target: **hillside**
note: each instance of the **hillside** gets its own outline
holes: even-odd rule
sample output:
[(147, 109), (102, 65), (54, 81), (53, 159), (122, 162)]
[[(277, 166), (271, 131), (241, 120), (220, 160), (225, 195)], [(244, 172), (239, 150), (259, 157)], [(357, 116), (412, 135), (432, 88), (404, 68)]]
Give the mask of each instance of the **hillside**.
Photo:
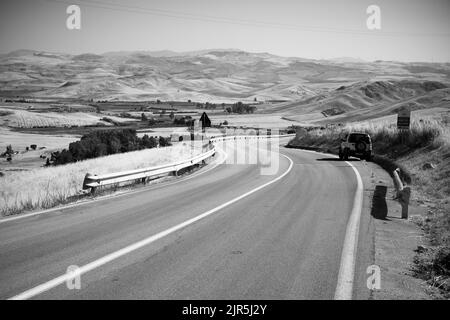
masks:
[(347, 86), (341, 86), (329, 92), (307, 99), (282, 105), (272, 109), (271, 112), (282, 112), (287, 119), (297, 121), (308, 121), (322, 124), (331, 123), (359, 121), (383, 117), (395, 114), (402, 108), (407, 107), (413, 111), (428, 109), (450, 108), (450, 89), (448, 84), (436, 81), (418, 80), (385, 80), (383, 81), (370, 81), (360, 82)]
[[(112, 52), (100, 55), (94, 54), (73, 55), (41, 52), (26, 50), (19, 50), (0, 56), (0, 96), (27, 96), (57, 98), (70, 98), (104, 100), (189, 100), (204, 102), (254, 101), (255, 97), (258, 101), (273, 100), (298, 101), (314, 97), (315, 101), (324, 95), (331, 97), (336, 89), (342, 86), (347, 87), (337, 96), (338, 106), (330, 106), (331, 112), (349, 111), (356, 106), (350, 99), (359, 99), (362, 106), (370, 102), (359, 94), (354, 98), (350, 98), (349, 94), (353, 84), (366, 81), (392, 79), (396, 80), (409, 79), (430, 80), (448, 82), (450, 75), (450, 64), (432, 64), (418, 63), (408, 64), (397, 62), (368, 62), (345, 58), (327, 61), (275, 56), (267, 53), (250, 53), (238, 50), (208, 50), (184, 53), (175, 53), (170, 51), (148, 52)], [(398, 97), (408, 95), (400, 92), (395, 96), (384, 95), (393, 101)], [(287, 106), (293, 110), (295, 106)]]

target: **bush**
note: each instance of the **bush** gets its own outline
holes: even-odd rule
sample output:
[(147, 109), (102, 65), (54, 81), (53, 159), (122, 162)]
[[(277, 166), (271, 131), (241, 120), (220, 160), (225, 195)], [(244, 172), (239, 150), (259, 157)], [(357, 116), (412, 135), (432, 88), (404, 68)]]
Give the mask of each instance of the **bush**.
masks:
[(241, 102), (237, 102), (230, 107), (226, 108), (226, 111), (229, 113), (240, 113), (238, 114), (247, 113), (254, 113), (254, 112), (256, 109), (256, 107), (245, 104)]
[(413, 271), (416, 276), (424, 280), (432, 287), (440, 289), (443, 294), (444, 298), (450, 298), (450, 246), (439, 246), (432, 248), (434, 247), (427, 248), (422, 252), (417, 253), (414, 259)]
[(159, 138), (159, 146), (162, 147), (171, 146), (171, 143), (169, 138), (165, 138), (161, 136)]
[(13, 150), (11, 145), (7, 145), (6, 150), (5, 152), (1, 154), (2, 157), (6, 157), (10, 155), (13, 155), (14, 154), (14, 150)]
[(147, 136), (149, 135), (144, 135), (142, 139), (142, 146), (145, 148), (153, 148), (157, 146), (157, 142), (155, 138), (153, 136), (151, 137)]
[(184, 116), (186, 117), (179, 118), (175, 118), (173, 121), (174, 124), (177, 125), (192, 126), (194, 124), (194, 120), (189, 116)]
[[(82, 136), (80, 140), (69, 144), (69, 148), (61, 151), (53, 153), (51, 158), (52, 164), (57, 165), (73, 162), (119, 153), (121, 153), (149, 148), (153, 148), (157, 146), (156, 138), (146, 135), (142, 138), (137, 137), (135, 129), (125, 129), (123, 130), (102, 130), (93, 132), (86, 135)], [(164, 141), (162, 145), (160, 137), (160, 145), (165, 146), (170, 145), (170, 142)]]
[(175, 118), (173, 121), (174, 124), (177, 125), (186, 125), (186, 121), (184, 117), (180, 118)]

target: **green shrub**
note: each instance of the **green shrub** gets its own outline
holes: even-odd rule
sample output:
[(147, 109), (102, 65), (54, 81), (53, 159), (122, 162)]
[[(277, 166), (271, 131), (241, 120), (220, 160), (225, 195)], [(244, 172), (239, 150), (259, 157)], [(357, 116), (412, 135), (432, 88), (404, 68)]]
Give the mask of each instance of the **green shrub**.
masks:
[[(135, 129), (125, 129), (123, 130), (101, 130), (92, 132), (81, 137), (80, 140), (69, 144), (69, 148), (61, 151), (53, 153), (51, 158), (52, 164), (57, 165), (73, 162), (119, 153), (127, 152), (149, 148), (153, 148), (157, 146), (157, 140), (153, 137), (149, 137), (146, 135), (142, 138), (137, 137)], [(164, 141), (162, 145), (160, 139), (160, 145), (162, 146), (171, 145)]]

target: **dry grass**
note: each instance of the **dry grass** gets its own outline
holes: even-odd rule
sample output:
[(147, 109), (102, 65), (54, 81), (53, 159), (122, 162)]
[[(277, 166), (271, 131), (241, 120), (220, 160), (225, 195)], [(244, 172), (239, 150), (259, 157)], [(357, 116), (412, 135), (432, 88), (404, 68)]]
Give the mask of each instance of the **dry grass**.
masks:
[[(347, 132), (356, 131), (369, 133), (372, 138), (375, 157), (374, 161), (390, 172), (397, 167), (401, 167), (403, 176), (408, 183), (412, 183), (435, 198), (444, 198), (450, 196), (449, 177), (450, 135), (449, 117), (443, 116), (439, 118), (426, 117), (412, 122), (410, 130), (405, 133), (398, 130), (395, 123), (389, 122), (371, 122), (351, 124), (341, 127), (334, 127), (311, 130), (305, 135), (291, 141), (290, 146), (311, 147), (337, 154), (341, 139)], [(436, 168), (432, 170), (422, 170), (423, 163), (432, 163)]]
[(371, 135), (374, 146), (375, 153), (398, 155), (409, 152), (418, 148), (431, 145), (436, 148), (446, 144), (450, 144), (450, 131), (448, 126), (448, 122), (431, 118), (424, 118), (424, 119), (413, 121), (411, 125), (411, 130), (404, 134), (397, 129), (395, 123), (387, 122), (367, 122), (355, 124), (348, 124), (342, 127), (337, 126), (309, 131), (307, 135), (292, 141), (293, 145), (302, 145), (313, 147), (327, 147), (332, 150), (338, 149), (340, 143), (340, 139), (346, 134), (353, 131), (365, 132)]
[[(106, 125), (112, 125), (101, 120), (103, 116), (94, 113), (74, 112), (60, 112), (62, 113), (54, 112), (43, 112), (43, 113), (28, 111), (22, 109), (0, 108), (0, 125), (1, 125), (19, 128), (54, 127), (62, 127), (81, 126), (96, 125), (99, 123)], [(126, 120), (132, 120), (130, 119), (124, 119), (119, 117), (109, 116), (108, 117), (117, 122), (122, 122)]]
[(201, 152), (201, 147), (184, 144), (171, 147), (150, 149), (108, 156), (55, 167), (40, 168), (27, 171), (9, 173), (0, 179), (0, 214), (5, 215), (17, 214), (25, 210), (51, 207), (68, 201), (73, 197), (81, 194), (80, 190), (86, 173), (102, 174), (154, 166), (173, 162), (188, 158)]
[(63, 134), (53, 135), (47, 134), (25, 133), (10, 130), (10, 128), (0, 127), (0, 153), (4, 152), (7, 145), (12, 145), (13, 149), (19, 151), (24, 151), (27, 146), (29, 147), (32, 144), (37, 144), (38, 148), (42, 147), (46, 147), (46, 149), (59, 149), (66, 148), (70, 143), (78, 140), (82, 136), (77, 135)]

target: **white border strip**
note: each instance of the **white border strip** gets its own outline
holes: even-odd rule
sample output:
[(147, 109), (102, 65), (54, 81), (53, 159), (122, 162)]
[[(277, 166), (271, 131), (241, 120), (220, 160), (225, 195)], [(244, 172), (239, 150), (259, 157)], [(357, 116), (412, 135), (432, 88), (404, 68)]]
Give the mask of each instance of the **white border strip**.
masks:
[(287, 170), (283, 174), (272, 180), (237, 197), (221, 205), (168, 229), (114, 252), (87, 264), (79, 268), (76, 273), (67, 273), (10, 298), (9, 300), (23, 300), (28, 299), (47, 291), (65, 282), (70, 281), (76, 276), (78, 276), (93, 270), (105, 264), (152, 243), (164, 237), (173, 233), (194, 223), (242, 199), (278, 181), (288, 174), (291, 170), (293, 166), (293, 162), (287, 155), (280, 154), (289, 160), (290, 164)]
[(353, 295), (353, 288), (356, 260), (356, 256), (358, 244), (358, 240), (363, 199), (363, 183), (357, 168), (347, 161), (346, 162), (353, 170), (357, 180), (357, 187), (353, 203), (353, 208), (347, 225), (343, 248), (342, 253), (337, 285), (334, 297), (335, 300), (351, 300)]

